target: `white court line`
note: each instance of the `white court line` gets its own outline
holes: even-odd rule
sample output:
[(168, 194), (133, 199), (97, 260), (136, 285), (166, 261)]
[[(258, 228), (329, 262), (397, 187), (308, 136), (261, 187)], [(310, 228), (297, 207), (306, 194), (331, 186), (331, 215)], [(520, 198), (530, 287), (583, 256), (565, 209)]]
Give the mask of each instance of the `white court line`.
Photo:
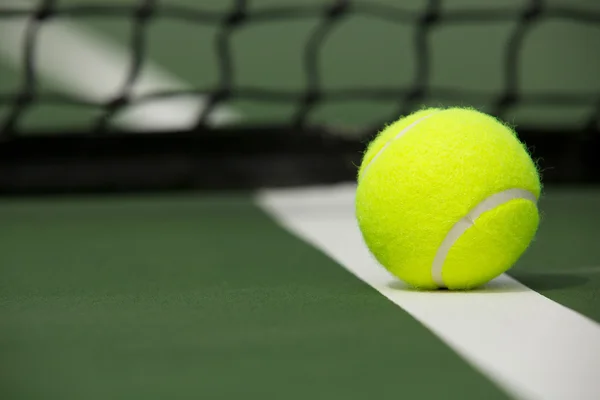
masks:
[[(113, 42), (89, 29), (62, 18), (45, 20), (39, 32), (35, 62), (36, 70), (43, 79), (62, 91), (83, 99), (102, 102), (111, 100), (118, 94), (126, 79), (131, 60), (128, 48)], [(148, 102), (129, 108), (116, 118), (116, 122), (129, 129), (148, 131), (172, 129), (184, 129), (192, 127), (206, 103), (206, 99), (201, 96), (187, 96)], [(27, 21), (25, 17), (3, 19), (0, 23), (0, 58), (7, 61), (19, 71), (23, 68), (24, 35)], [(147, 61), (132, 92), (133, 96), (140, 96), (160, 90), (181, 90), (189, 88), (187, 84), (165, 71), (155, 63)], [(221, 106), (214, 109), (208, 121), (213, 124), (223, 124), (237, 119), (237, 114)], [(0, 0), (0, 5), (9, 5), (13, 7), (31, 8), (32, 4), (24, 0), (14, 1)]]
[(465, 359), (514, 397), (519, 399), (570, 400), (600, 400), (600, 325), (577, 313), (529, 289), (508, 276), (504, 275), (493, 281), (484, 289), (466, 293), (444, 292), (419, 292), (410, 290), (376, 263), (365, 246), (354, 218), (354, 184), (323, 188), (262, 191), (257, 196), (257, 203), (285, 228), (322, 251), (420, 321)]

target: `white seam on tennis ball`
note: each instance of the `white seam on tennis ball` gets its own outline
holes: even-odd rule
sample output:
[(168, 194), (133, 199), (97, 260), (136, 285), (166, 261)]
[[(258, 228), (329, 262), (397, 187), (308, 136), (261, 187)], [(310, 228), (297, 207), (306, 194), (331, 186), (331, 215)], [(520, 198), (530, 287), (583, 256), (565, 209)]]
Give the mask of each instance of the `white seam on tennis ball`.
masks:
[(395, 136), (384, 145), (375, 155), (366, 166), (362, 174), (364, 177), (369, 168), (378, 157), (391, 143), (397, 140), (418, 124), (423, 121), (440, 112), (441, 111), (436, 111), (430, 114), (420, 118), (410, 124), (403, 129)]
[(475, 223), (476, 219), (484, 213), (510, 201), (517, 199), (522, 199), (531, 201), (537, 204), (537, 199), (535, 195), (528, 190), (520, 189), (510, 189), (492, 195), (488, 197), (475, 206), (471, 211), (454, 225), (447, 234), (437, 251), (433, 262), (431, 271), (434, 282), (441, 288), (446, 287), (442, 274), (443, 265), (450, 250), (454, 244), (462, 235), (465, 231)]

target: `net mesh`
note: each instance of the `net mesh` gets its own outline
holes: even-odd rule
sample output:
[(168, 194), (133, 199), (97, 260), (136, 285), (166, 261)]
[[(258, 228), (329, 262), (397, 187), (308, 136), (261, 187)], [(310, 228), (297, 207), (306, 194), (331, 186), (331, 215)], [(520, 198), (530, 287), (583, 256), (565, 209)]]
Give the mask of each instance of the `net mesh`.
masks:
[[(0, 107), (6, 111), (0, 122), (0, 129), (6, 136), (18, 134), (21, 120), (31, 107), (41, 104), (87, 108), (99, 111), (89, 132), (104, 132), (114, 128), (113, 120), (125, 109), (133, 105), (185, 96), (203, 96), (206, 102), (194, 119), (194, 127), (207, 125), (211, 115), (221, 104), (238, 100), (253, 102), (294, 105), (291, 117), (283, 123), (298, 128), (310, 125), (312, 116), (322, 104), (359, 100), (392, 102), (394, 106), (390, 115), (370, 121), (368, 125), (377, 126), (426, 103), (432, 98), (443, 104), (489, 102), (490, 92), (458, 87), (443, 87), (432, 84), (431, 74), (433, 53), (430, 43), (431, 33), (443, 25), (491, 24), (506, 21), (513, 23), (503, 49), (501, 87), (492, 93), (488, 111), (502, 118), (517, 105), (582, 108), (583, 129), (597, 131), (600, 124), (600, 90), (593, 87), (583, 92), (543, 90), (532, 93), (523, 93), (520, 65), (525, 40), (540, 20), (549, 19), (567, 20), (582, 25), (600, 27), (600, 10), (584, 9), (537, 0), (519, 2), (518, 6), (505, 6), (499, 1), (495, 7), (475, 7), (447, 8), (442, 0), (427, 0), (422, 7), (412, 8), (368, 1), (332, 1), (309, 4), (274, 3), (270, 6), (250, 7), (251, 2), (243, 0), (233, 1), (227, 10), (202, 9), (154, 0), (143, 0), (130, 5), (105, 5), (98, 3), (63, 4), (55, 0), (42, 0), (32, 9), (0, 2), (0, 22), (18, 18), (27, 18), (25, 33), (20, 40), (24, 48), (21, 57), (24, 68), (16, 91), (0, 93)], [(132, 20), (128, 43), (130, 60), (127, 76), (119, 90), (111, 98), (101, 101), (86, 99), (57, 91), (40, 91), (36, 60), (36, 49), (46, 21), (59, 18), (82, 19), (92, 16), (97, 18)], [(371, 86), (359, 83), (352, 87), (332, 88), (325, 84), (322, 68), (323, 48), (341, 20), (357, 16), (412, 27), (414, 75), (405, 86), (387, 85)], [(135, 96), (133, 91), (147, 56), (149, 24), (158, 16), (188, 23), (211, 26), (216, 29), (211, 57), (217, 62), (218, 81), (211, 86), (172, 90), (159, 90)], [(240, 72), (233, 55), (232, 39), (243, 28), (273, 21), (310, 19), (317, 21), (303, 43), (302, 53), (303, 86), (298, 90), (237, 84), (236, 77)]]

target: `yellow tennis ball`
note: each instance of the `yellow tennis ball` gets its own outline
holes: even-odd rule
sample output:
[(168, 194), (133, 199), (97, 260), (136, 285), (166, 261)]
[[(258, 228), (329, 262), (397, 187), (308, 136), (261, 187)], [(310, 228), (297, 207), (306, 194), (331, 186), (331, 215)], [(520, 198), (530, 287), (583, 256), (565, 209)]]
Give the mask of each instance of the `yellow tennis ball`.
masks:
[(399, 120), (386, 127), (368, 146), (359, 170), (356, 197), (356, 215), (365, 243), (379, 263), (409, 285), (423, 289), (471, 289), (482, 285), (506, 271), (519, 259), (535, 236), (539, 223), (538, 202), (541, 192), (541, 182), (535, 163), (512, 129), (490, 116), (472, 109), (457, 108), (422, 110)]

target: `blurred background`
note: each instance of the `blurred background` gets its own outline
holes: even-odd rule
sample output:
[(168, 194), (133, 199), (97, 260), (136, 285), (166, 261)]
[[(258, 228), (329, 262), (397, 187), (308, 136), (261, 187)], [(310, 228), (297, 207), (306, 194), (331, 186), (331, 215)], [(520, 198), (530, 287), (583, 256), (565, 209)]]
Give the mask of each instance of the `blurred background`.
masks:
[(473, 106), (513, 124), (542, 167), (545, 183), (587, 183), (599, 180), (600, 169), (596, 154), (600, 141), (600, 4), (590, 0), (514, 0), (499, 2), (476, 0), (345, 1), (301, 0), (205, 1), (183, 0), (125, 0), (102, 2), (91, 0), (0, 0), (0, 190), (4, 193), (147, 190), (189, 188), (242, 188), (352, 181), (363, 147), (382, 125), (423, 106)]

